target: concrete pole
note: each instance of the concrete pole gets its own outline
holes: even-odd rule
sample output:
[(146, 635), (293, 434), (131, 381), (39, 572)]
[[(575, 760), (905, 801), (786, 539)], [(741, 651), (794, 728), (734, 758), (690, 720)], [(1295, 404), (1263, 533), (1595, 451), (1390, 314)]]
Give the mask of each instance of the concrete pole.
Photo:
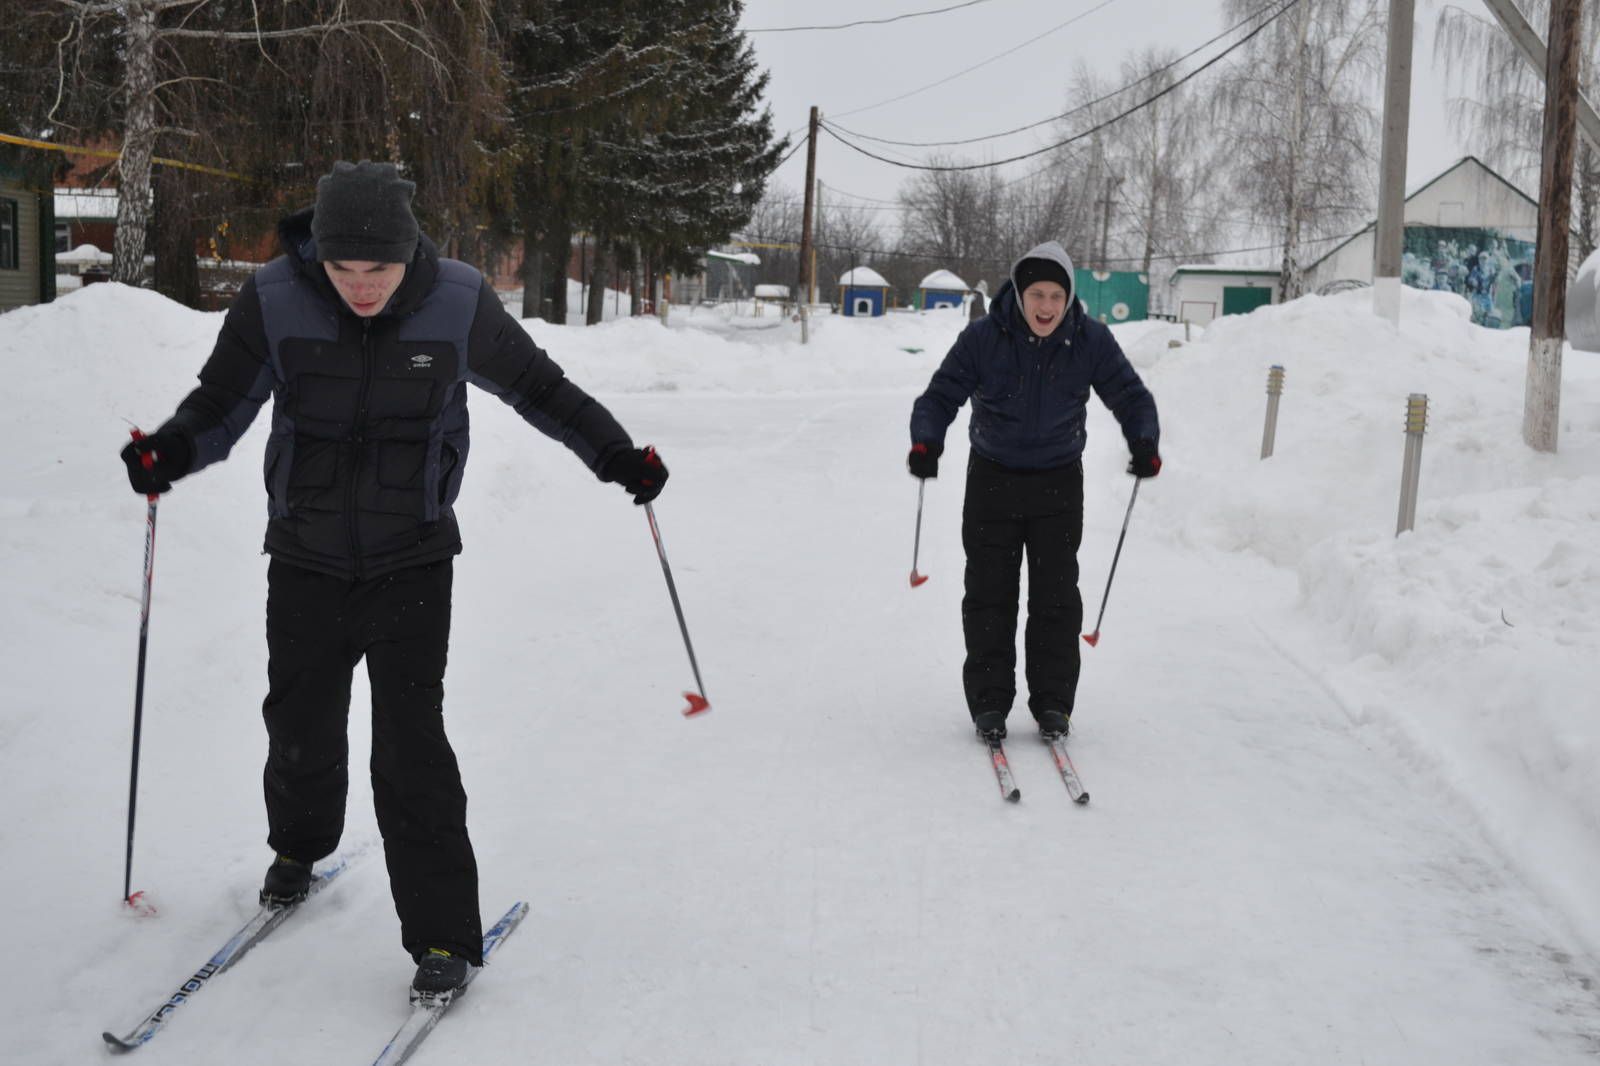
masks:
[(1414, 21), (1414, 0), (1390, 0), (1387, 66), (1380, 173), (1379, 205), (1374, 254), (1374, 312), (1398, 325), (1400, 317), (1401, 283), (1404, 225), (1404, 187), (1406, 174)]

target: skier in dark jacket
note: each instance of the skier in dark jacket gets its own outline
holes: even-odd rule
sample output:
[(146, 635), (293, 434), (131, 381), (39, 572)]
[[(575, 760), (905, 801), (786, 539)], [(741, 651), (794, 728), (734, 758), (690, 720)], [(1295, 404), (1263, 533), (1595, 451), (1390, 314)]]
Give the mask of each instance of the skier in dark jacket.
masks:
[(1029, 559), (1029, 596), (1025, 644), (1029, 707), (1045, 740), (1068, 733), (1080, 668), (1077, 639), (1083, 622), (1076, 553), (1082, 538), (1083, 454), (1088, 395), (1092, 387), (1118, 420), (1132, 456), (1128, 472), (1143, 479), (1159, 473), (1159, 427), (1155, 402), (1107, 327), (1086, 315), (1075, 300), (1072, 262), (1058, 242), (1039, 244), (1017, 261), (983, 318), (967, 326), (913, 407), (908, 468), (918, 479), (936, 477), (947, 428), (969, 397), (973, 403), (962, 535), (967, 558), (962, 613), (966, 652), (963, 679), (968, 708), (980, 736), (1000, 740), (1016, 693), (1015, 640), (1022, 555)]
[(264, 780), (270, 846), (276, 854), (260, 894), (264, 905), (290, 905), (307, 896), (313, 862), (333, 852), (342, 832), (348, 780), (347, 721), (353, 668), (365, 657), (373, 697), (371, 780), (404, 947), (417, 963), (413, 999), (450, 996), (483, 960), (476, 863), (465, 823), (466, 796), (441, 717), (454, 562), (462, 546), (453, 509), (468, 457), (467, 383), (496, 395), (538, 429), (569, 447), (602, 481), (618, 482), (641, 504), (660, 493), (668, 474), (652, 449), (638, 449), (608, 411), (572, 383), (508, 313), (477, 269), (443, 257), (418, 227), (410, 203), (414, 187), (392, 164), (340, 162), (318, 182), (315, 206), (285, 219), (278, 227), (283, 254), (256, 272), (233, 302), (197, 386), (162, 427), (122, 452), (134, 491), (151, 495), (227, 456), (270, 396), (273, 422), (266, 447), (269, 691), (262, 708), (269, 741)]

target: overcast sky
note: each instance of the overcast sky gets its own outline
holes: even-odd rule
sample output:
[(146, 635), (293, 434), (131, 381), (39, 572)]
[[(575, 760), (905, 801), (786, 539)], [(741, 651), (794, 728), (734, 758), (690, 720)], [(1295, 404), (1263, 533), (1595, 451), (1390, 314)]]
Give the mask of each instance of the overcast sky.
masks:
[[(1065, 87), (1080, 60), (1117, 85), (1121, 61), (1148, 46), (1185, 53), (1226, 29), (1219, 0), (978, 0), (963, 9), (834, 31), (750, 32), (760, 63), (771, 75), (767, 93), (777, 131), (804, 138), (809, 107), (815, 105), (836, 125), (861, 134), (904, 141), (949, 141), (986, 135), (1044, 120), (1073, 106)], [(1430, 179), (1466, 153), (1445, 121), (1445, 84), (1431, 60), (1433, 28), (1443, 0), (1416, 0), (1408, 187)], [(963, 0), (747, 0), (742, 26), (748, 31), (846, 23), (956, 6)], [(818, 174), (830, 203), (857, 202), (851, 196), (893, 201), (901, 184), (917, 172), (869, 159), (824, 133), (818, 143)], [(1049, 143), (1046, 127), (961, 149), (889, 149), (867, 144), (881, 153), (916, 159), (931, 151), (967, 152), (973, 158), (1014, 156)], [(805, 152), (802, 147), (778, 171), (774, 180), (798, 192), (804, 185)], [(1213, 55), (1225, 40), (1195, 57), (1183, 70)], [(1004, 171), (1011, 176), (1023, 174), (1024, 162)], [(1197, 77), (1198, 85), (1218, 68)]]

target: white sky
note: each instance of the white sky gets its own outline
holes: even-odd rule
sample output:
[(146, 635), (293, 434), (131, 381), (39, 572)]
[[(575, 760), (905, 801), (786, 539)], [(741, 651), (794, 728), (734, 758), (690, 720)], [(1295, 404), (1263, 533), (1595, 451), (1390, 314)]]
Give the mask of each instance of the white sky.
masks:
[[(906, 141), (941, 141), (980, 136), (1037, 122), (1069, 108), (1064, 89), (1077, 62), (1085, 62), (1107, 79), (1116, 79), (1123, 58), (1150, 46), (1184, 53), (1226, 29), (1220, 3), (1176, 4), (1166, 0), (991, 0), (969, 8), (889, 24), (828, 31), (751, 34), (761, 64), (771, 75), (767, 95), (777, 131), (803, 136), (812, 104), (840, 126), (866, 134)], [(1408, 187), (1433, 177), (1466, 153), (1446, 126), (1444, 78), (1431, 61), (1433, 26), (1442, 5), (1439, 0), (1417, 0)], [(747, 29), (835, 24), (950, 6), (949, 0), (748, 0), (742, 25)], [(916, 172), (868, 159), (824, 133), (818, 145), (818, 176), (828, 192), (893, 201), (900, 186)], [(988, 152), (1003, 158), (1043, 146), (1052, 127), (951, 151)], [(797, 191), (804, 185), (805, 155), (803, 148), (779, 169), (775, 180)], [(1009, 51), (1002, 59), (896, 103), (884, 103)], [(1220, 42), (1190, 62), (1204, 61), (1226, 42)], [(1019, 175), (1031, 163), (1019, 163), (1006, 172)], [(879, 223), (888, 226), (894, 215), (880, 212)]]

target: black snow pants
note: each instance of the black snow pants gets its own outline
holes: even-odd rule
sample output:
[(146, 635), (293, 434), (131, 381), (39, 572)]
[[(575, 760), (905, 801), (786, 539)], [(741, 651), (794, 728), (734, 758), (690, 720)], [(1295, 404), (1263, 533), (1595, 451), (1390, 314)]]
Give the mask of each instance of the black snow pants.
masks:
[(457, 761), (443, 728), (442, 704), (451, 608), (452, 562), (448, 560), (405, 569), (364, 581), (322, 575), (274, 559), (269, 566), (267, 616), (269, 691), (262, 709), (270, 743), (264, 778), (270, 845), (277, 853), (308, 863), (334, 851), (343, 830), (349, 773), (348, 716), (354, 667), (366, 658), (372, 698), (371, 776), (376, 818), (383, 839), (393, 898), (401, 923), (403, 947), (415, 958), (437, 946), (481, 964), (481, 925), (476, 862), (465, 824), (466, 801)]
[(1009, 713), (1016, 693), (1015, 662), (1022, 557), (1028, 559), (1028, 597), (1025, 645), (1029, 708), (1035, 717), (1051, 709), (1071, 714), (1080, 670), (1078, 642), (1082, 619), (1077, 560), (1083, 525), (1082, 462), (1045, 470), (1014, 470), (974, 454), (969, 459), (962, 528), (966, 562), (962, 615), (966, 650), (963, 679), (969, 711), (975, 716), (987, 712)]

